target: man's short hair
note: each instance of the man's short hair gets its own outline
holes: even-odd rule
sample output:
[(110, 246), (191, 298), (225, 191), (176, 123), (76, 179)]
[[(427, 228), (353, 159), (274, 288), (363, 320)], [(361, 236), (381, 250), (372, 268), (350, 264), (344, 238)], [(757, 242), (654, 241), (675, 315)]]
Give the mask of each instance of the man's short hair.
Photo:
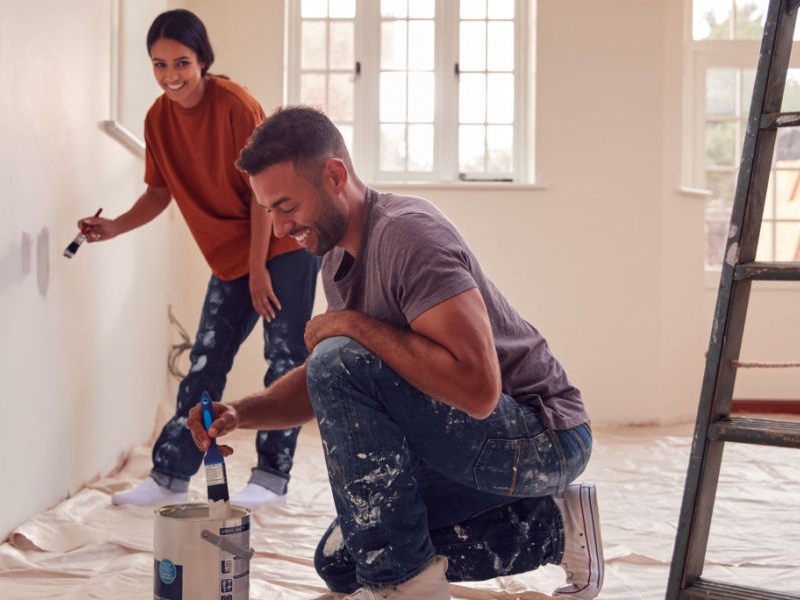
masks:
[(255, 128), (246, 145), (241, 151), (236, 163), (236, 167), (254, 177), (270, 166), (290, 160), (300, 174), (313, 182), (319, 180), (323, 166), (331, 157), (343, 160), (348, 170), (352, 172), (351, 160), (341, 133), (324, 113), (312, 107), (298, 105), (279, 108), (263, 122)]

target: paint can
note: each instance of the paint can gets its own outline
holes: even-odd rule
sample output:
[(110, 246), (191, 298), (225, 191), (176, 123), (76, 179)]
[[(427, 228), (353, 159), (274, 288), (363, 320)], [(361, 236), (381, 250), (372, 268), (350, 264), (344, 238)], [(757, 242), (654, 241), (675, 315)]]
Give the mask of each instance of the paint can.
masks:
[(249, 600), (249, 564), (254, 551), (250, 547), (250, 514), (248, 510), (237, 506), (230, 506), (229, 519), (210, 519), (208, 504), (197, 504), (166, 505), (155, 511), (154, 532), (154, 600)]

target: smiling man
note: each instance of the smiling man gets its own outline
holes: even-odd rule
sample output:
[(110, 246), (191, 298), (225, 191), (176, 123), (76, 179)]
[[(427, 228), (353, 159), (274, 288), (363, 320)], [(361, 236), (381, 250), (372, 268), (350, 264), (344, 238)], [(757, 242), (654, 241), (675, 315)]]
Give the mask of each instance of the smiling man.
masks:
[(555, 595), (589, 600), (599, 594), (603, 578), (603, 558), (595, 486), (573, 483), (590, 459), (592, 437), (582, 399), (538, 331), (516, 312), (491, 282), (453, 224), (429, 202), (418, 198), (379, 193), (359, 181), (340, 133), (324, 114), (303, 106), (278, 110), (255, 130), (236, 165), (248, 173), (259, 204), (271, 212), (275, 236), (291, 236), (311, 254), (323, 256), (322, 277), (329, 310), (308, 322), (305, 333), (310, 359), (262, 391), (233, 403), (216, 406), (216, 419), (206, 435), (194, 408), (188, 422), (199, 448), (236, 428), (277, 429), (299, 425), (315, 417), (319, 425), (337, 516), (317, 546), (315, 564), (319, 574), (332, 591), (350, 593), (350, 599), (449, 599), (448, 581), (480, 580), (530, 571), (550, 562), (564, 567), (567, 582)]

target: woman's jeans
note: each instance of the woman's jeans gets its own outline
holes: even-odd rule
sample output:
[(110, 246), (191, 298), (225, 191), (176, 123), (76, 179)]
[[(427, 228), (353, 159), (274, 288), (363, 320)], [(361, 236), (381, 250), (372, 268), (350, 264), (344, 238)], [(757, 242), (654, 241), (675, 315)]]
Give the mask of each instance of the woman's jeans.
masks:
[(337, 516), (317, 546), (315, 568), (332, 591), (350, 593), (362, 585), (379, 588), (398, 585), (420, 573), (438, 554), (448, 558), (447, 578), (452, 581), (481, 580), (533, 570), (546, 563), (560, 563), (563, 552), (563, 522), (551, 495), (563, 489), (583, 471), (591, 453), (592, 437), (587, 424), (563, 432), (545, 428), (532, 409), (503, 394), (494, 413), (481, 421), (417, 391), (359, 343), (345, 336), (325, 339), (314, 349), (307, 366), (307, 383), (321, 435)]
[[(190, 477), (198, 470), (204, 454), (197, 449), (185, 424), (189, 410), (199, 402), (202, 392), (207, 391), (214, 402), (221, 399), (227, 376), (239, 347), (253, 329), (259, 317), (252, 304), (248, 275), (228, 282), (211, 275), (194, 344), (190, 354), (191, 368), (180, 384), (175, 415), (165, 425), (152, 450), (153, 468), (151, 476), (172, 491), (186, 491)], [(308, 355), (303, 336), (306, 324), (312, 312), (320, 260), (302, 249), (275, 257), (267, 263), (274, 291), (282, 306), (271, 323), (263, 318), (264, 354), (268, 367), (263, 382), (266, 387), (279, 377), (304, 362)], [(259, 431), (256, 437), (257, 467), (253, 469), (250, 480), (279, 494), (285, 493), (293, 460), (299, 428), (277, 431)]]

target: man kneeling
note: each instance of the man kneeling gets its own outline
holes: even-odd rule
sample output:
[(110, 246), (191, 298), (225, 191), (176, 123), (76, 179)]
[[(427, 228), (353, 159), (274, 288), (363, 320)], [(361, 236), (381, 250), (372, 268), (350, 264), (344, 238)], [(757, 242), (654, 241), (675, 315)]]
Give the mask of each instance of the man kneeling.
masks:
[(306, 324), (305, 340), (311, 354), (306, 362), (262, 391), (235, 402), (215, 405), (216, 419), (206, 434), (195, 407), (187, 423), (199, 448), (206, 450), (211, 439), (238, 428), (283, 429), (317, 418), (337, 515), (315, 551), (315, 568), (331, 590), (351, 594), (347, 599), (450, 599), (448, 581), (473, 581), (526, 572), (552, 562), (565, 568), (567, 582), (554, 595), (583, 599), (593, 599), (601, 589), (604, 569), (595, 487), (591, 484), (571, 484), (586, 467), (593, 439), (583, 401), (539, 332), (516, 312), (485, 274), (455, 226), (429, 202), (419, 198), (377, 193), (358, 179), (340, 133), (324, 114), (304, 106), (279, 109), (255, 130), (236, 165), (249, 175), (258, 203), (271, 213), (275, 236), (292, 236), (312, 255), (323, 256), (322, 279), (329, 309)]

